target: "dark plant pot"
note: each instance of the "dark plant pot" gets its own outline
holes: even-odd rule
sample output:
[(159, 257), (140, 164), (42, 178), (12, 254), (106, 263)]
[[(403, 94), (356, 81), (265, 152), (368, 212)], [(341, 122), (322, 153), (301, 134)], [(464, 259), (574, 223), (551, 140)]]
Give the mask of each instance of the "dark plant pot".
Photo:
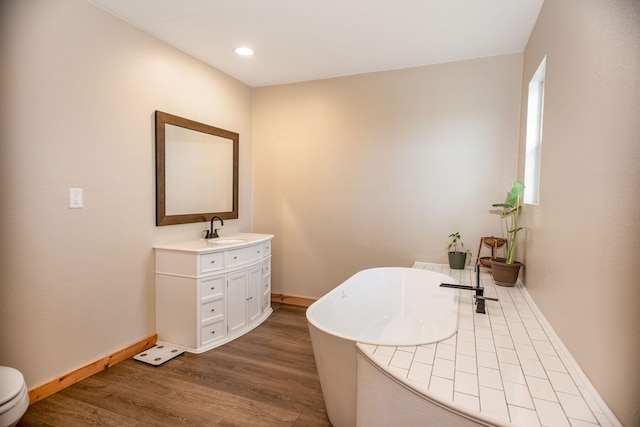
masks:
[(453, 269), (463, 269), (465, 268), (467, 253), (465, 252), (448, 252), (449, 262), (450, 268)]
[(493, 258), (491, 261), (491, 270), (495, 284), (502, 286), (514, 286), (518, 278), (520, 268), (523, 264), (521, 262), (515, 261), (511, 264), (507, 264), (505, 258)]

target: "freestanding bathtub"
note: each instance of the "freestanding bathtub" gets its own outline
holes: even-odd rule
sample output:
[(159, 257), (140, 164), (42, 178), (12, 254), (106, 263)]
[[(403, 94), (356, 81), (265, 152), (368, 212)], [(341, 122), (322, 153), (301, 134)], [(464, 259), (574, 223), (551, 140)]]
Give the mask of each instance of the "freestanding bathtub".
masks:
[(437, 272), (408, 268), (374, 268), (358, 272), (311, 305), (306, 312), (314, 354), (329, 419), (334, 427), (351, 427), (356, 425), (357, 387), (356, 342), (379, 345), (408, 346), (432, 343), (448, 338), (457, 331), (458, 319), (458, 293), (438, 286), (443, 282), (458, 283), (453, 277)]

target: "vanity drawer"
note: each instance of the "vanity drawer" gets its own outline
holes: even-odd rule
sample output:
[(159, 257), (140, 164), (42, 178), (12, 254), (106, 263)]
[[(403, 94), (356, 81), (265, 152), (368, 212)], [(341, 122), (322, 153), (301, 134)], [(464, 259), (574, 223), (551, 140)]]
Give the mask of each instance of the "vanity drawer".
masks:
[(217, 252), (213, 253), (208, 253), (200, 255), (200, 260), (199, 274), (205, 274), (225, 269), (224, 268), (224, 254), (221, 252)]
[(264, 244), (264, 247), (263, 256), (266, 256), (264, 257), (271, 255), (271, 242), (270, 240)]
[(271, 272), (271, 263), (270, 259), (263, 263), (263, 275), (269, 275)]
[(209, 302), (201, 305), (200, 316), (201, 322), (220, 321), (224, 319), (224, 301), (225, 300), (222, 299)]
[(216, 298), (222, 299), (224, 297), (224, 293), (225, 275), (221, 275), (208, 278), (201, 279), (200, 284), (200, 289), (201, 291), (200, 296), (201, 300)]
[(225, 334), (224, 321), (220, 321), (215, 323), (210, 324), (201, 328), (201, 345), (205, 345), (211, 342), (218, 340), (223, 339)]
[(270, 306), (271, 299), (271, 295), (270, 291), (266, 291), (263, 295), (262, 306), (262, 310), (263, 312), (267, 310)]
[(229, 268), (236, 266), (242, 265), (254, 261), (259, 260), (263, 255), (264, 249), (262, 244), (258, 245), (254, 245), (249, 247), (232, 250), (228, 251), (227, 256), (227, 264)]
[(211, 273), (215, 271), (222, 270), (224, 269), (224, 254), (221, 252), (212, 252), (214, 253), (200, 255), (200, 274)]

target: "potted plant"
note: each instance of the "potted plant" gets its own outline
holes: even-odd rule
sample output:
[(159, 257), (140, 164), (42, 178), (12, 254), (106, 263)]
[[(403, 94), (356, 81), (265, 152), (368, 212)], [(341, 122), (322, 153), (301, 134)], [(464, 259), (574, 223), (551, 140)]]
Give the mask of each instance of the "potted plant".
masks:
[(466, 258), (469, 251), (459, 251), (458, 246), (463, 250), (464, 245), (461, 239), (460, 233), (456, 232), (451, 234), (448, 236), (451, 240), (448, 246), (449, 253), (448, 251), (449, 264), (451, 269), (464, 269), (466, 262)]
[(506, 203), (496, 203), (491, 206), (503, 209), (499, 212), (505, 223), (507, 244), (506, 253), (506, 258), (491, 258), (491, 269), (495, 283), (504, 286), (512, 286), (516, 283), (522, 263), (514, 259), (516, 244), (517, 234), (524, 228), (518, 225), (518, 219), (521, 208), (521, 203), (524, 193), (524, 185), (519, 182), (513, 182)]

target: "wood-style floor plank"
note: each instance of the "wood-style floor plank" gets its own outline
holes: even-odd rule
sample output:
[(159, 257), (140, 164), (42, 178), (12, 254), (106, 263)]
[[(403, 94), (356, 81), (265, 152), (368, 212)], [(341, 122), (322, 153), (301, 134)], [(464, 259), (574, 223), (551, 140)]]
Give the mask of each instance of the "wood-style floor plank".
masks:
[(326, 413), (314, 359), (305, 316), (305, 308), (273, 303), (274, 312), (266, 322), (244, 336), (211, 351), (197, 355), (186, 353), (158, 367), (128, 359), (30, 406), (18, 426), (108, 426), (268, 426), (315, 427), (330, 426)]

